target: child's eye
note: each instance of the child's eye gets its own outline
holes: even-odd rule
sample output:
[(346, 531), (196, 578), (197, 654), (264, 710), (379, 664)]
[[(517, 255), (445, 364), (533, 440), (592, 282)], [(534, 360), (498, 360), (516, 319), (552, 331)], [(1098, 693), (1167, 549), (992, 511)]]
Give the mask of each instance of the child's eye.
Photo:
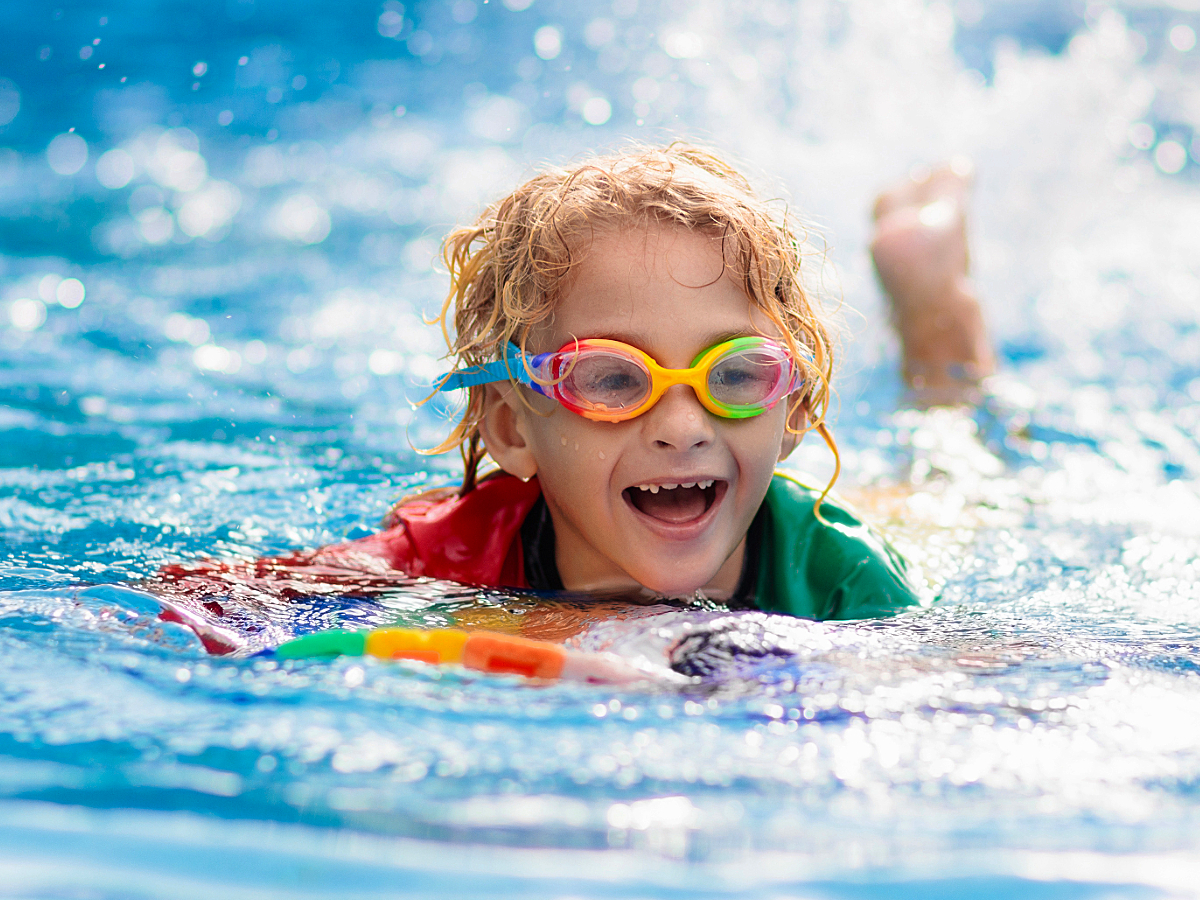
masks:
[(727, 367), (717, 372), (712, 380), (718, 385), (729, 387), (735, 387), (751, 385), (762, 382), (764, 372), (750, 367)]
[(634, 404), (641, 399), (647, 390), (648, 380), (646, 374), (627, 360), (610, 356), (599, 356), (590, 358), (580, 359), (570, 374), (566, 388), (580, 399), (590, 403), (602, 403), (609, 407), (620, 407)]
[(594, 390), (612, 393), (626, 391), (637, 387), (637, 380), (625, 372), (614, 372), (595, 380), (589, 387)]

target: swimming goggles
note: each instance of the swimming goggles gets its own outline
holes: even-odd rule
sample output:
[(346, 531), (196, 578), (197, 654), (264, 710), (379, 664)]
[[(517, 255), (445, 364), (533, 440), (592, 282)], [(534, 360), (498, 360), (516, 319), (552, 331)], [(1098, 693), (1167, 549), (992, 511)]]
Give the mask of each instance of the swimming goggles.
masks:
[(508, 344), (506, 359), (448, 374), (438, 388), (442, 391), (513, 379), (552, 399), (556, 399), (571, 411), (591, 420), (617, 422), (637, 417), (652, 408), (668, 388), (679, 383), (691, 387), (704, 408), (722, 418), (749, 418), (771, 409), (778, 401), (803, 385), (803, 371), (780, 341), (760, 336), (743, 336), (724, 341), (701, 352), (687, 369), (666, 369), (642, 350), (617, 340), (587, 339), (570, 342), (556, 352), (525, 356), (515, 344)]

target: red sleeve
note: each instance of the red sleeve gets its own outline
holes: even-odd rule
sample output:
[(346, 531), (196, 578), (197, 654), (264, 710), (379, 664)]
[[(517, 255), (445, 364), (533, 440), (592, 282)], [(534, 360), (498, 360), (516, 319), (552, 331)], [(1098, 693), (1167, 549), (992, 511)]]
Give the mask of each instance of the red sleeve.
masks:
[(394, 570), (481, 586), (527, 587), (519, 529), (540, 495), (540, 487), (535, 479), (527, 483), (505, 475), (485, 480), (467, 495), (434, 501), (417, 499), (399, 506), (392, 514), (393, 527), (357, 541), (325, 548), (317, 553), (321, 562), (352, 566), (361, 554), (381, 560)]

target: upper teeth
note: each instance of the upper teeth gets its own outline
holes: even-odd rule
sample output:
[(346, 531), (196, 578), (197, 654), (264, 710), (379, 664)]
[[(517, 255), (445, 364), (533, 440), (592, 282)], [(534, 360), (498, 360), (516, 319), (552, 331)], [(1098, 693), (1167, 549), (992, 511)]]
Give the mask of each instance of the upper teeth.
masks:
[(678, 487), (690, 488), (697, 487), (701, 489), (706, 489), (710, 487), (714, 484), (714, 480), (705, 480), (702, 481), (686, 483), (644, 484), (637, 485), (637, 488), (642, 491), (649, 491), (656, 494), (661, 489), (668, 490), (672, 490)]

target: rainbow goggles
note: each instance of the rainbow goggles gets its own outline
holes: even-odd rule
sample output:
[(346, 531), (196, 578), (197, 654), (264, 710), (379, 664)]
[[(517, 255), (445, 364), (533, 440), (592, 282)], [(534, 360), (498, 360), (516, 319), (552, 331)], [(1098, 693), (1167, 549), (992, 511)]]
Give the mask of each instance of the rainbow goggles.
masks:
[(723, 418), (749, 418), (771, 409), (779, 400), (803, 386), (803, 369), (780, 341), (760, 336), (745, 336), (723, 341), (699, 353), (687, 369), (667, 369), (640, 349), (616, 340), (586, 339), (570, 342), (556, 352), (525, 356), (516, 345), (509, 343), (504, 360), (456, 371), (445, 376), (438, 390), (445, 391), (512, 379), (554, 399), (573, 412), (592, 420), (618, 422), (639, 416), (654, 406), (668, 388), (679, 383), (691, 387), (706, 410)]

